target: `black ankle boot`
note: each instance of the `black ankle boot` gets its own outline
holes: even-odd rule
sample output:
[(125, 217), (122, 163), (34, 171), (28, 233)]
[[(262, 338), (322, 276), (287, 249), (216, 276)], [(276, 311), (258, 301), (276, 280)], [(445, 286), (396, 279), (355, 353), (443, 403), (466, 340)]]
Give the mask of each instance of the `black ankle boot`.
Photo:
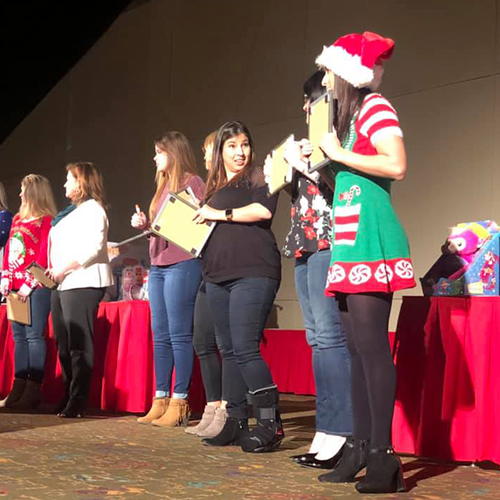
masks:
[(210, 446), (218, 446), (239, 445), (241, 439), (248, 434), (248, 419), (237, 419), (233, 417), (228, 417), (220, 433), (216, 437), (202, 439), (202, 444)]
[(405, 483), (402, 472), (401, 462), (391, 447), (380, 448), (370, 449), (367, 455), (367, 469), (366, 476), (359, 482), (355, 486), (357, 491), (361, 493), (387, 493), (402, 492), (406, 491)]
[(342, 456), (338, 464), (332, 472), (318, 476), (319, 481), (324, 482), (340, 483), (347, 482), (352, 482), (359, 471), (363, 469), (366, 465), (366, 451), (368, 441), (362, 440), (355, 440), (352, 438), (348, 438), (344, 446)]
[(247, 436), (242, 437), (240, 444), (243, 451), (254, 453), (268, 452), (278, 448), (284, 437), (284, 432), (279, 412), (279, 394), (277, 389), (270, 389), (252, 395), (254, 414), (257, 420), (257, 426), (251, 430)]
[(85, 403), (83, 400), (75, 399), (69, 399), (64, 409), (56, 415), (60, 418), (81, 418), (83, 411), (85, 407)]

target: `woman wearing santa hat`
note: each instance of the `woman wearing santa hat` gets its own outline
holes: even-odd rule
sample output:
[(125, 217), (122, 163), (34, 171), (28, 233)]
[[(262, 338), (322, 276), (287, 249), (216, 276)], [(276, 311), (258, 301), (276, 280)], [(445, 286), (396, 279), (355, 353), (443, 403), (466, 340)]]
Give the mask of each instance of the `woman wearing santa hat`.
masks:
[(393, 292), (415, 286), (407, 238), (391, 203), (391, 185), (394, 180), (403, 180), (406, 172), (406, 157), (403, 136), (395, 109), (387, 100), (375, 91), (380, 84), (383, 71), (382, 60), (390, 58), (395, 43), (372, 32), (343, 36), (323, 51), (316, 61), (325, 71), (324, 84), (338, 101), (333, 133), (324, 135), (320, 148), (332, 161), (329, 172), (335, 180), (333, 208), (334, 228), (331, 262), (327, 281), (326, 294), (335, 296), (338, 301), (352, 359), (351, 371), (353, 418), (353, 438), (347, 441), (342, 459), (333, 471), (319, 477), (320, 481), (339, 482), (353, 481), (357, 473), (366, 466), (366, 476), (355, 485), (360, 493), (402, 492), (405, 488), (400, 463), (391, 446), (391, 429), (395, 398), (396, 374), (388, 339), (388, 324)]

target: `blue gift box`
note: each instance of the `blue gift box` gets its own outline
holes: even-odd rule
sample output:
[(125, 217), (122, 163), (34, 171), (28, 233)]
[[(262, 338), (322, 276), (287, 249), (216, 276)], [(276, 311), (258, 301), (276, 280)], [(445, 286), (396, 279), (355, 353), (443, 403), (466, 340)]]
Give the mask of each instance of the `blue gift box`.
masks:
[(499, 263), (500, 241), (500, 233), (495, 233), (487, 240), (477, 254), (465, 273), (458, 279), (452, 280), (441, 278), (434, 287), (434, 295), (445, 296), (458, 296), (462, 295), (473, 296), (481, 295), (486, 296), (495, 295), (499, 295)]

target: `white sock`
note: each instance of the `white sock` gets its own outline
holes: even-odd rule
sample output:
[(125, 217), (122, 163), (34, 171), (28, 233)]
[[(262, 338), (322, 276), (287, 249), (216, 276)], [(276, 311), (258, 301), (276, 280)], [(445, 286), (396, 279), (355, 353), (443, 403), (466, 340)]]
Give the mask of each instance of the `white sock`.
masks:
[(319, 460), (327, 460), (331, 458), (336, 455), (347, 439), (343, 436), (335, 435), (326, 435), (320, 450), (315, 458)]
[(325, 433), (321, 432), (316, 432), (312, 442), (308, 453), (312, 453), (316, 454), (321, 450), (323, 443), (323, 442), (327, 436)]

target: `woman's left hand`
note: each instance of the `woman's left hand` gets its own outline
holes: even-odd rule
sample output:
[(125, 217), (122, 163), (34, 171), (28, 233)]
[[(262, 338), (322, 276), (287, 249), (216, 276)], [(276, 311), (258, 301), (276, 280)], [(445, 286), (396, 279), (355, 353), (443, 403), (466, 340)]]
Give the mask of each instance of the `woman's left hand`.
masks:
[(213, 208), (208, 205), (203, 205), (196, 213), (195, 217), (193, 219), (197, 224), (201, 224), (209, 220), (216, 221), (225, 220), (225, 212), (222, 210), (218, 210)]
[(52, 268), (48, 268), (45, 273), (45, 274), (55, 282), (59, 284), (60, 282), (61, 284), (65, 277), (65, 274), (64, 270), (59, 270)]
[(324, 134), (319, 146), (326, 156), (332, 160), (336, 161), (340, 161), (343, 149), (341, 144), (338, 138), (335, 129), (332, 133)]

